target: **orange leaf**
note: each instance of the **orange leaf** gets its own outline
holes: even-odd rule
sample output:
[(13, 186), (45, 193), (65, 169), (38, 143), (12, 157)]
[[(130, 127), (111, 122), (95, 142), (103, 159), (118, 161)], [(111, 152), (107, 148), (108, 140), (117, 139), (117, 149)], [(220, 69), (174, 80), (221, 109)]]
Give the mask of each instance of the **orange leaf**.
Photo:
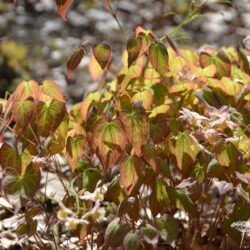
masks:
[(142, 163), (139, 157), (135, 155), (131, 155), (133, 156), (125, 156), (122, 161), (120, 165), (120, 183), (122, 184), (127, 195), (130, 195), (138, 190), (140, 183), (139, 181), (140, 177), (140, 170)]
[(106, 170), (113, 165), (116, 164), (121, 157), (125, 148), (127, 140), (125, 132), (121, 123), (119, 120), (113, 120), (109, 121), (104, 115), (96, 124), (93, 130), (93, 134), (91, 140), (92, 140), (93, 148), (98, 156), (102, 164)]
[(65, 15), (69, 7), (72, 3), (74, 1), (70, 0), (56, 0), (57, 7), (60, 15), (63, 20), (66, 21), (66, 19)]

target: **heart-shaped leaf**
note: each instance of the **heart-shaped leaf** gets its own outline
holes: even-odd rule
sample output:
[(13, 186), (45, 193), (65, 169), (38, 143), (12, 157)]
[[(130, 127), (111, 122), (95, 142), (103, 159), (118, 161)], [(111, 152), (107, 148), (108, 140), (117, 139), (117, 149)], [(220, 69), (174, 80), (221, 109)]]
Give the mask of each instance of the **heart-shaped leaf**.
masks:
[(142, 150), (142, 146), (146, 144), (148, 140), (149, 134), (149, 124), (146, 117), (145, 112), (134, 109), (130, 113), (126, 112), (121, 112), (119, 116), (120, 119), (125, 129), (129, 141), (133, 147), (136, 155), (140, 157)]
[(3, 143), (0, 149), (0, 163), (3, 168), (11, 168), (21, 170), (21, 159), (19, 158), (17, 150), (8, 144), (7, 143)]
[(149, 224), (146, 225), (146, 226), (141, 229), (142, 234), (143, 238), (146, 242), (154, 247), (158, 244), (159, 236), (158, 230), (156, 228)]
[(25, 100), (15, 102), (13, 106), (13, 117), (16, 122), (17, 130), (17, 131), (21, 130), (21, 132), (24, 132), (32, 120), (35, 112), (36, 107), (34, 101), (35, 100), (31, 97), (30, 97)]
[(127, 44), (128, 60), (128, 66), (129, 68), (138, 57), (142, 48), (142, 38), (140, 37), (133, 37), (131, 38), (130, 38)]
[(15, 197), (14, 201), (15, 203), (17, 199), (21, 203), (26, 199), (32, 198), (39, 186), (41, 177), (39, 168), (32, 163), (30, 163), (26, 168), (24, 172), (25, 173), (19, 174), (16, 170), (12, 169), (9, 169), (4, 176), (2, 182), (2, 188), (7, 195), (13, 195), (10, 197)]
[(67, 158), (71, 167), (72, 171), (73, 171), (76, 169), (77, 165), (83, 154), (85, 140), (84, 136), (79, 134), (73, 137), (68, 137), (67, 142), (66, 148)]
[(40, 87), (41, 92), (50, 97), (64, 103), (66, 102), (65, 98), (61, 92), (59, 87), (55, 82), (48, 80), (44, 80), (43, 83)]
[(83, 57), (86, 53), (86, 48), (85, 50), (84, 46), (80, 46), (82, 47), (77, 48), (71, 56), (67, 62), (67, 75), (69, 79), (70, 79), (73, 73), (80, 63)]
[(178, 234), (178, 225), (177, 220), (174, 219), (168, 216), (164, 216), (160, 219), (156, 220), (155, 224), (157, 229), (159, 230), (161, 238), (165, 241), (169, 243), (173, 242), (176, 238)]
[(106, 43), (101, 43), (99, 44), (95, 44), (93, 47), (93, 53), (95, 57), (95, 58), (103, 70), (104, 69), (105, 69), (109, 63), (111, 59), (112, 55), (112, 51), (110, 45)]
[(175, 155), (177, 160), (178, 167), (181, 169), (183, 168), (184, 161), (188, 159), (186, 158), (189, 157), (194, 161), (196, 158), (196, 157), (200, 150), (200, 148), (197, 142), (191, 137), (190, 136), (187, 131), (179, 133), (176, 139)]
[(40, 102), (37, 105), (37, 115), (36, 113), (38, 132), (42, 137), (47, 137), (52, 134), (56, 130), (63, 119), (65, 114), (66, 110), (65, 104), (57, 100), (54, 99), (48, 103)]
[(125, 224), (121, 223), (120, 218), (115, 218), (114, 220), (110, 222), (106, 229), (104, 238), (105, 242), (105, 246), (114, 248), (123, 241), (123, 240), (125, 236), (128, 232), (130, 230), (130, 226), (127, 224)]
[(113, 120), (109, 121), (106, 116), (102, 116), (102, 117), (97, 123), (93, 129), (93, 135), (92, 137), (93, 147), (100, 160), (102, 164), (106, 170), (113, 165), (117, 163), (117, 162), (121, 157), (126, 145), (127, 141), (125, 132), (120, 121), (118, 120)]
[(123, 246), (125, 250), (131, 250), (131, 249), (135, 250), (139, 249), (141, 244), (140, 245), (140, 241), (139, 237), (136, 233), (130, 232), (125, 236), (125, 237), (123, 241)]
[(142, 162), (141, 161), (136, 155), (131, 155), (133, 156), (125, 156), (122, 161), (120, 165), (120, 181), (123, 186), (125, 191), (127, 195), (130, 195), (138, 190), (140, 183), (139, 181), (140, 175), (141, 170), (140, 170)]
[(148, 57), (149, 55), (149, 60), (152, 65), (156, 71), (160, 74), (164, 76), (166, 73), (168, 69), (168, 53), (166, 47), (161, 43), (153, 43), (149, 48)]

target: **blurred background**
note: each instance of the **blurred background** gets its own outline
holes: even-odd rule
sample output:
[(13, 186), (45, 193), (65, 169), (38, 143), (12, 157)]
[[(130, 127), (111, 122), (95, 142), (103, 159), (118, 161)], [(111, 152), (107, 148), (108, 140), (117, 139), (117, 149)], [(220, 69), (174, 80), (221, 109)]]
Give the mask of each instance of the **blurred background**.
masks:
[[(58, 14), (55, 1), (51, 0), (17, 0), (16, 6), (9, 0), (0, 0), (0, 97), (4, 98), (6, 91), (11, 92), (22, 79), (26, 80), (33, 79), (39, 82), (45, 79), (53, 80), (58, 84), (71, 103), (80, 101), (89, 87), (93, 86), (88, 70), (88, 56), (83, 59), (78, 70), (74, 74), (70, 81), (66, 76), (66, 61), (72, 53), (83, 41), (87, 40), (91, 43), (106, 41), (111, 45), (117, 59), (126, 47), (126, 43), (115, 20), (103, 7), (105, 0), (75, 0), (67, 13), (67, 22), (63, 21)], [(209, 1), (199, 10), (201, 15), (175, 32), (172, 32), (175, 27), (188, 17), (195, 5), (202, 1), (195, 0), (112, 0), (112, 6), (127, 36), (131, 36), (137, 26), (142, 26), (146, 29), (152, 29), (159, 38), (170, 32), (173, 40), (181, 47), (191, 47), (197, 49), (204, 45), (208, 45), (218, 48), (222, 46), (236, 46), (245, 36), (250, 34), (250, 0), (213, 1)]]

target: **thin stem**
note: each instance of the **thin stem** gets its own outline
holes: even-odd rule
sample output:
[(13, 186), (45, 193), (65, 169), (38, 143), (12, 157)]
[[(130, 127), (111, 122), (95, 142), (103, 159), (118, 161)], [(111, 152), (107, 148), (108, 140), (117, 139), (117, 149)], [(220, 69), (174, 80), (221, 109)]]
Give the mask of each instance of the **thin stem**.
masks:
[(96, 4), (105, 10), (113, 17), (117, 24), (121, 32), (123, 40), (126, 41), (127, 41), (127, 35), (121, 24), (121, 23), (117, 16), (117, 11), (114, 11), (111, 5), (110, 6), (109, 8), (108, 8), (100, 3), (100, 1), (96, 0), (94, 0)]

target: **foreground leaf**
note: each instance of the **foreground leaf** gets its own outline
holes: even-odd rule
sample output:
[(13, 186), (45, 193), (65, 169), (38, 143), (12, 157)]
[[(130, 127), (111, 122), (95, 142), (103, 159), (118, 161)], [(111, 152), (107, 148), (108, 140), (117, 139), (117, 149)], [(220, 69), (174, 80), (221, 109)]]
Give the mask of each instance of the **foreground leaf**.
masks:
[(110, 45), (106, 43), (101, 43), (99, 44), (95, 44), (93, 47), (93, 53), (95, 57), (95, 58), (103, 70), (104, 69), (105, 69), (110, 61), (111, 59), (112, 54)]
[(13, 117), (16, 122), (17, 127), (18, 131), (20, 129), (22, 132), (25, 131), (28, 126), (32, 120), (35, 112), (35, 105), (34, 100), (31, 96), (27, 99), (22, 101), (18, 101), (14, 103), (13, 110)]
[(54, 99), (52, 101), (48, 103), (40, 102), (38, 103), (37, 108), (37, 122), (38, 132), (41, 136), (46, 137), (47, 137), (52, 134), (56, 130), (63, 119), (65, 114), (66, 110), (65, 104), (61, 102)]
[(68, 137), (67, 142), (66, 148), (67, 158), (71, 167), (72, 171), (73, 171), (76, 169), (77, 165), (81, 158), (82, 157), (84, 148), (85, 140), (83, 135), (77, 135), (73, 137)]
[(159, 230), (161, 238), (165, 241), (169, 243), (173, 242), (177, 237), (178, 233), (178, 227), (177, 220), (174, 219), (168, 216), (164, 216), (160, 219), (156, 220), (155, 224), (157, 229)]
[(49, 80), (45, 80), (44, 82), (43, 80), (43, 84), (40, 88), (41, 92), (50, 97), (64, 103), (66, 102), (65, 98), (61, 92), (59, 86), (54, 82)]
[(121, 157), (126, 145), (127, 140), (125, 132), (122, 127), (122, 125), (119, 120), (115, 120), (109, 121), (104, 115), (96, 124), (93, 130), (93, 134), (92, 139), (93, 147), (100, 160), (102, 164), (106, 170), (113, 165), (117, 163), (117, 162)]
[(156, 228), (149, 224), (146, 225), (146, 226), (142, 228), (143, 239), (149, 244), (150, 244), (154, 247), (158, 244), (159, 236), (158, 230)]
[(125, 156), (122, 161), (120, 165), (120, 181), (123, 186), (125, 191), (127, 195), (130, 195), (138, 190), (140, 182), (139, 184), (139, 181), (141, 169), (140, 171), (141, 164), (141, 160), (135, 155), (131, 155), (133, 156)]
[(193, 161), (195, 160), (198, 153), (199, 153), (200, 149), (199, 145), (190, 137), (187, 131), (181, 133), (179, 133), (176, 139), (175, 154), (177, 161), (178, 166), (181, 170), (182, 169), (184, 164), (185, 164), (184, 161), (189, 159), (186, 157), (190, 157)]
[(0, 149), (0, 163), (3, 168), (12, 168), (20, 171), (21, 165), (21, 161), (18, 155), (18, 154), (17, 150), (8, 144), (7, 143), (3, 143)]
[(140, 245), (140, 240), (137, 234), (132, 232), (129, 232), (125, 237), (123, 241), (123, 246), (125, 250), (131, 250), (131, 249), (135, 250), (139, 249)]
[(161, 43), (155, 43), (151, 45), (149, 49), (149, 58), (150, 62), (154, 68), (159, 74), (164, 75), (165, 75), (168, 69), (168, 53), (166, 47)]
[(148, 140), (149, 134), (149, 124), (146, 117), (145, 113), (137, 110), (133, 110), (131, 113), (123, 112), (120, 113), (119, 117), (125, 129), (129, 141), (133, 147), (136, 155), (140, 157), (142, 150), (142, 146), (146, 144)]
[(120, 244), (123, 239), (130, 229), (129, 225), (127, 224), (123, 224), (120, 222), (120, 218), (115, 218), (114, 220), (110, 222), (105, 232), (105, 237), (104, 235), (105, 242), (105, 246), (109, 247), (109, 246), (113, 248), (113, 249)]
[(26, 168), (25, 172), (21, 175), (15, 170), (12, 169), (7, 172), (2, 181), (2, 187), (5, 193), (7, 194), (16, 195), (21, 198), (30, 198), (34, 195), (38, 188), (40, 184), (40, 170), (32, 163), (26, 167)]

